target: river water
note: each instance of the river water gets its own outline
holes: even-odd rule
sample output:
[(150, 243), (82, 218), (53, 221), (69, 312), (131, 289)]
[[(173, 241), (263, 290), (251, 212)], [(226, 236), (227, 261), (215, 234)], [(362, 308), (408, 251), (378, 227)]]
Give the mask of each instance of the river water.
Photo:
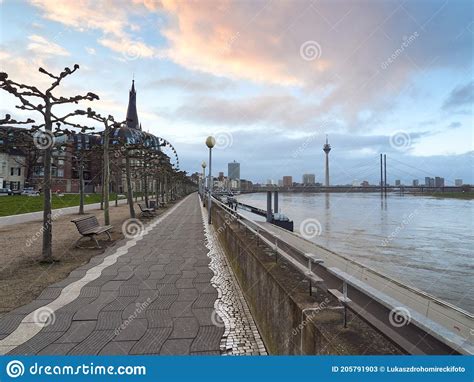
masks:
[[(279, 193), (279, 210), (294, 221), (294, 229), (316, 243), (338, 253), (352, 258), (389, 276), (433, 295), (471, 312), (474, 312), (474, 296), (472, 292), (474, 284), (474, 222), (474, 200), (444, 199), (406, 195), (389, 195), (383, 201), (379, 193), (334, 193), (330, 194), (296, 193)], [(266, 193), (261, 193), (238, 195), (240, 201), (266, 210)], [(255, 214), (255, 220), (261, 220)]]

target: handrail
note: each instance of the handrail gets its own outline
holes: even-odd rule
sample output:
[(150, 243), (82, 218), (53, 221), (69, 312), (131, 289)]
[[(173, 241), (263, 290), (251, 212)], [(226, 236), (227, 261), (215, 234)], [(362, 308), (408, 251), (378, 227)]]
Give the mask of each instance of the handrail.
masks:
[[(310, 241), (299, 235), (292, 233), (299, 237), (299, 238), (328, 252), (362, 268), (376, 275), (386, 279), (414, 293), (423, 295), (426, 298), (438, 304), (450, 309), (454, 310), (470, 319), (474, 319), (474, 315), (459, 307), (448, 302), (431, 295), (424, 291), (405, 284), (370, 267), (360, 263), (355, 260), (334, 252), (315, 243)], [(256, 222), (249, 219), (235, 211), (230, 209), (229, 207), (213, 197), (214, 201), (215, 200), (225, 208), (239, 215), (243, 219), (257, 226), (270, 235), (276, 237), (274, 233)], [(292, 248), (296, 252), (300, 252), (304, 257), (305, 253), (296, 248)]]
[[(288, 261), (300, 272), (305, 276), (314, 279), (311, 275), (312, 273), (317, 279), (319, 277), (302, 265), (300, 261), (296, 260), (294, 257), (282, 250), (278, 244), (280, 242), (290, 247), (295, 253), (307, 258), (307, 254), (282, 240), (274, 233), (256, 222), (251, 220), (230, 208), (217, 199), (213, 197), (213, 202), (218, 205), (233, 216), (237, 218), (237, 222), (243, 225), (253, 233), (268, 246), (274, 250)], [(366, 269), (378, 276), (384, 278), (401, 286), (409, 291), (417, 293), (421, 292), (429, 298), (428, 302), (433, 300), (438, 304), (443, 306), (448, 309), (453, 309), (471, 319), (473, 316), (461, 309), (418, 290), (404, 285), (399, 282), (368, 267), (362, 265), (351, 259), (348, 259), (331, 251), (327, 251)], [(449, 346), (453, 343), (453, 339), (447, 338), (439, 334), (436, 337), (442, 342)], [(420, 312), (414, 309), (414, 312), (437, 325), (442, 325), (427, 316), (427, 313)], [(418, 323), (419, 320), (414, 320), (413, 324), (425, 332), (427, 327), (422, 323)], [(263, 232), (275, 240), (274, 244), (259, 232)], [(445, 326), (442, 327), (452, 333), (453, 338), (460, 337), (450, 329)], [(396, 299), (387, 295), (391, 301), (396, 301)], [(329, 271), (325, 265), (320, 265), (327, 271)], [(347, 281), (335, 275), (342, 282)], [(472, 350), (472, 346), (466, 343), (466, 346)], [(462, 352), (467, 350), (461, 347)], [(372, 288), (367, 284), (368, 289)], [(359, 280), (364, 284), (363, 280)]]

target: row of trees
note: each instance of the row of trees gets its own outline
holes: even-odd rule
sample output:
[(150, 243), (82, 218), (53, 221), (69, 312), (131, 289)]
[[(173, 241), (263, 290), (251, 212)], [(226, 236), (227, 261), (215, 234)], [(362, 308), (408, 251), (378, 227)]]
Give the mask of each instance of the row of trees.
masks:
[[(129, 141), (123, 137), (111, 136), (115, 130), (125, 128), (126, 121), (117, 121), (112, 115), (104, 116), (89, 108), (71, 111), (59, 116), (56, 110), (72, 104), (78, 104), (82, 101), (96, 101), (100, 98), (92, 92), (86, 94), (69, 97), (55, 96), (55, 91), (64, 79), (78, 70), (80, 65), (75, 64), (72, 69), (66, 68), (57, 76), (42, 68), (38, 71), (52, 79), (50, 86), (45, 90), (41, 90), (34, 86), (17, 82), (9, 78), (7, 73), (0, 73), (0, 88), (14, 96), (19, 102), (16, 108), (36, 113), (35, 119), (20, 121), (14, 119), (8, 114), (0, 121), (0, 125), (31, 125), (30, 129), (15, 129), (14, 138), (15, 144), (22, 147), (30, 163), (26, 163), (27, 171), (31, 171), (41, 156), (43, 169), (42, 189), (44, 200), (43, 223), (42, 261), (49, 263), (54, 261), (52, 251), (52, 173), (51, 173), (53, 153), (62, 144), (69, 145), (72, 137), (95, 130), (93, 124), (75, 122), (80, 116), (85, 121), (90, 120), (104, 127), (100, 134), (90, 135), (95, 138), (90, 146), (79, 145), (74, 148), (76, 166), (78, 166), (80, 199), (79, 213), (84, 213), (84, 162), (97, 157), (101, 158), (102, 203), (105, 224), (110, 224), (109, 195), (111, 175), (116, 179), (116, 183), (125, 177), (130, 216), (134, 219), (132, 176), (139, 182), (143, 182), (144, 199), (147, 206), (151, 193), (165, 202), (187, 192), (190, 185), (185, 172), (179, 171), (172, 166), (169, 159), (158, 146), (148, 145), (142, 140)], [(65, 135), (67, 139), (59, 143), (57, 138)], [(163, 145), (170, 144), (164, 140), (161, 140)], [(150, 190), (150, 185), (154, 185), (154, 190)]]

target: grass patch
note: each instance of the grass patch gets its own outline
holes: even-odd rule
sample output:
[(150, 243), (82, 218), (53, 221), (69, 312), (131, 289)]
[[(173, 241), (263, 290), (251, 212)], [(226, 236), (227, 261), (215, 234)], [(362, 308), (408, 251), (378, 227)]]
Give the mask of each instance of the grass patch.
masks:
[[(37, 196), (27, 196), (19, 195), (17, 196), (0, 196), (0, 216), (7, 216), (32, 212), (43, 211), (43, 195)], [(58, 196), (53, 194), (52, 199), (52, 203), (53, 209), (68, 207), (79, 206), (80, 198), (79, 194), (64, 194), (64, 196)], [(100, 194), (87, 194), (85, 197), (85, 204), (100, 203), (101, 196)], [(110, 202), (113, 203), (115, 199), (115, 193), (110, 196)]]

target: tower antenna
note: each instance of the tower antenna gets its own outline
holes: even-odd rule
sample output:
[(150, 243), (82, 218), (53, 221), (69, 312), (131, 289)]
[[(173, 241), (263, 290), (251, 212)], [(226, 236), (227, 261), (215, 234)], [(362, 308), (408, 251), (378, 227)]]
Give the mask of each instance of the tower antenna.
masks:
[(329, 153), (331, 151), (331, 147), (329, 143), (328, 142), (328, 136), (326, 133), (326, 142), (323, 147), (323, 151), (325, 152), (325, 186), (328, 187), (329, 187)]

